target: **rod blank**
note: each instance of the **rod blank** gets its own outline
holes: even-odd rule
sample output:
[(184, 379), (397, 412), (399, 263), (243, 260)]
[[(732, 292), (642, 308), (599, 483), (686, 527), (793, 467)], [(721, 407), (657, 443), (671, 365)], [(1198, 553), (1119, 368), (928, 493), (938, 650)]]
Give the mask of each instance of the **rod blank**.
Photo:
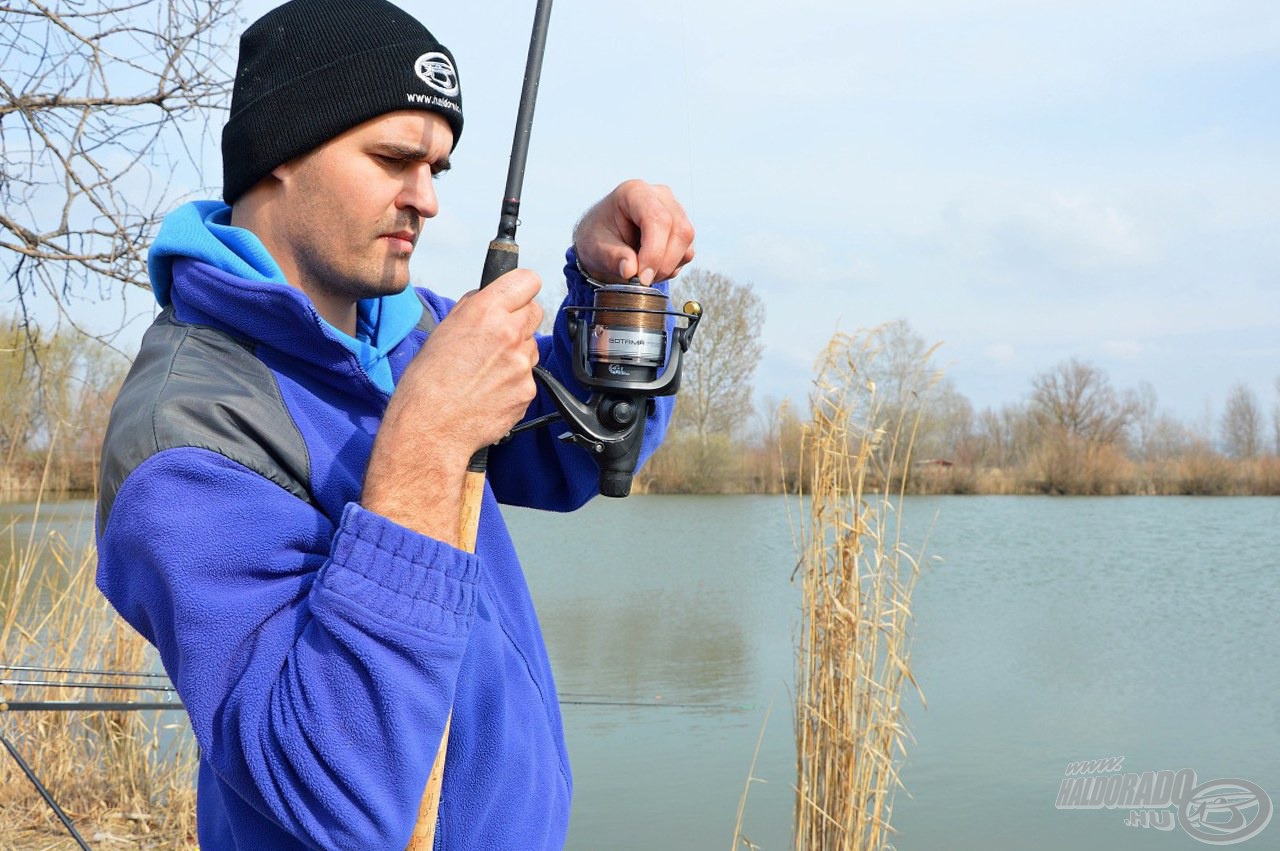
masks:
[(151, 685), (128, 683), (34, 680), (0, 679), (0, 686), (10, 686), (62, 688), (105, 689), (147, 691), (176, 692), (175, 688), (170, 685)]
[(19, 753), (9, 739), (0, 734), (0, 741), (27, 777), (35, 787), (40, 795), (78, 844), (85, 851), (91, 851), (90, 847), (79, 833), (70, 819), (57, 803), (50, 792)]
[(0, 670), (33, 673), (90, 676), (113, 676), (139, 678), (162, 678), (167, 679), (167, 675), (162, 673), (79, 668), (54, 667), (19, 665), (13, 665), (0, 663)]

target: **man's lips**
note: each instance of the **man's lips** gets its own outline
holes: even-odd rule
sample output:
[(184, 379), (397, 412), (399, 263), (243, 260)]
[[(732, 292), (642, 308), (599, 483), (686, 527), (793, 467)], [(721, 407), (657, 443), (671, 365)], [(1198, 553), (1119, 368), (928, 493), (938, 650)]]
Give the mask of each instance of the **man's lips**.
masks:
[(415, 245), (417, 237), (416, 233), (412, 231), (398, 231), (390, 233), (383, 234), (382, 238), (389, 240), (394, 248), (406, 252), (411, 252)]

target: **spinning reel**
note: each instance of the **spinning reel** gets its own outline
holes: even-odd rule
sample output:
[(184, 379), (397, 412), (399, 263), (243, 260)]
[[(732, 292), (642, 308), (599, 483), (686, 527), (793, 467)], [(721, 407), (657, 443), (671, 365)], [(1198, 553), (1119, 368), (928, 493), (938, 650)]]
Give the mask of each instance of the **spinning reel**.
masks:
[[(597, 285), (592, 307), (564, 306), (571, 338), (574, 376), (593, 391), (585, 403), (580, 401), (545, 369), (535, 366), (533, 375), (546, 387), (569, 430), (559, 438), (587, 449), (600, 468), (600, 494), (620, 498), (629, 494), (653, 397), (676, 394), (680, 384), (683, 354), (688, 351), (703, 310), (697, 301), (686, 301), (683, 312), (669, 309), (667, 296), (654, 289), (636, 283), (620, 285)], [(554, 419), (554, 415), (522, 425), (520, 430)]]

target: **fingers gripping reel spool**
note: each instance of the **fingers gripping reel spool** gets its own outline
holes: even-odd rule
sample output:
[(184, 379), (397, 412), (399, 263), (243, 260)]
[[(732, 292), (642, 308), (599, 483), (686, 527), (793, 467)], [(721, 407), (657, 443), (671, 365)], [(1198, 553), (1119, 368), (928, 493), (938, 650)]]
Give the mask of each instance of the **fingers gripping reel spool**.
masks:
[(600, 494), (621, 498), (629, 494), (643, 439), (646, 418), (654, 397), (675, 394), (679, 388), (683, 355), (688, 351), (703, 309), (696, 301), (686, 302), (683, 312), (669, 309), (666, 295), (654, 289), (637, 285), (606, 285), (597, 287), (592, 307), (564, 306), (571, 338), (574, 376), (593, 391), (584, 404), (543, 368), (534, 367), (534, 376), (547, 388), (570, 431), (560, 438), (586, 448), (600, 467)]

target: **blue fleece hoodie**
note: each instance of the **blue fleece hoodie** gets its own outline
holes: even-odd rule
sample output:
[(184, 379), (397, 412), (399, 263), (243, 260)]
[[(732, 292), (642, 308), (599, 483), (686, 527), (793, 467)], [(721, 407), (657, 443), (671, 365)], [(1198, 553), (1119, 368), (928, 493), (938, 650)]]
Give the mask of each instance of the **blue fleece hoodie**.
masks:
[[(359, 505), (364, 468), (391, 390), (427, 336), (409, 299), (442, 319), (453, 304), (426, 290), (362, 305), (360, 339), (349, 338), (325, 323), (300, 291), (284, 284), (277, 266), (253, 236), (229, 227), (216, 205), (193, 205), (173, 213), (151, 258), (155, 289), (165, 309), (150, 330), (114, 410), (106, 441), (98, 519), (100, 587), (123, 617), (155, 645), (186, 706), (200, 749), (198, 825), (204, 849), (402, 849), (408, 842), (426, 778), (451, 707), (453, 715), (437, 837), (438, 849), (561, 848), (566, 836), (572, 785), (554, 684), (533, 605), (498, 502), (571, 511), (596, 493), (597, 469), (580, 449), (557, 442), (551, 429), (529, 432), (493, 450), (474, 555), (399, 526)], [(552, 335), (539, 339), (541, 362), (576, 392), (562, 314)], [(645, 456), (657, 445), (670, 414), (670, 400), (662, 399), (647, 424)], [(568, 254), (568, 301), (585, 305), (591, 296)], [(552, 410), (540, 394), (528, 416)]]

